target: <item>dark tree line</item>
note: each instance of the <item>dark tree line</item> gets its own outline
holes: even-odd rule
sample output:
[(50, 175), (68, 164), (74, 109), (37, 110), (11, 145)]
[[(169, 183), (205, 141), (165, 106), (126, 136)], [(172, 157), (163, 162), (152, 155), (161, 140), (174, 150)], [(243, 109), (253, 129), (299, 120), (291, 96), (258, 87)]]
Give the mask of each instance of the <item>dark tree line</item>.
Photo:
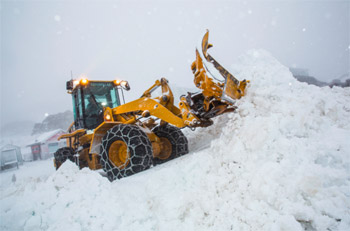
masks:
[(32, 131), (32, 135), (38, 134), (50, 131), (57, 129), (61, 129), (66, 130), (73, 121), (73, 113), (68, 110), (62, 113), (59, 113), (47, 116), (43, 121), (42, 123), (35, 123)]

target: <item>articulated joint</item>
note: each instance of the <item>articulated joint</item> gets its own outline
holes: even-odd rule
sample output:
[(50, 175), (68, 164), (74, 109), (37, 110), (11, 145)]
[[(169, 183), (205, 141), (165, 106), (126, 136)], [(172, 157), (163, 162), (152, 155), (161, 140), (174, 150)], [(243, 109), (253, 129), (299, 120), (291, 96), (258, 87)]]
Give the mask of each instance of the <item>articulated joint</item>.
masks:
[(181, 97), (180, 100), (179, 106), (182, 117), (183, 120), (185, 125), (189, 127), (196, 127), (200, 122), (200, 121), (197, 116), (193, 114), (190, 110), (190, 108), (187, 102), (185, 97)]

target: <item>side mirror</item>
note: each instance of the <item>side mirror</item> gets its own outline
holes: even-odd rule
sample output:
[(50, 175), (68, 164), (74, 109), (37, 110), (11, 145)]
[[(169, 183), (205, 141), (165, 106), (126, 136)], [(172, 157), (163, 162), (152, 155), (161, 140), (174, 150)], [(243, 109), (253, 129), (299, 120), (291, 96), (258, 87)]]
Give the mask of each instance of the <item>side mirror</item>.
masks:
[(67, 81), (66, 84), (66, 90), (73, 90), (73, 80), (69, 80), (71, 81)]
[(124, 89), (128, 91), (130, 90), (130, 86), (128, 82), (129, 81), (123, 80), (115, 80), (114, 82), (115, 86), (120, 86)]
[(120, 86), (127, 91), (131, 90), (130, 89), (130, 86), (128, 82), (128, 81), (123, 80), (122, 82), (121, 80)]

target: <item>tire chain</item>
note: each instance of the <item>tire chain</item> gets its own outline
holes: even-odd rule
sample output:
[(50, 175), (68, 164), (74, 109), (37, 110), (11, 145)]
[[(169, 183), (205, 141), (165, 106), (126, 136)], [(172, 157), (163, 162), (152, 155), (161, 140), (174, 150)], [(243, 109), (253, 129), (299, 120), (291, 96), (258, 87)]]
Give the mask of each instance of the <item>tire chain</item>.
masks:
[(72, 148), (68, 147), (64, 147), (59, 149), (54, 153), (55, 163), (56, 161), (56, 169), (58, 169), (60, 165), (61, 165), (68, 159), (72, 161), (72, 162), (76, 162), (74, 160), (74, 150)]
[(152, 131), (159, 137), (164, 137), (168, 139), (172, 145), (172, 147), (175, 147), (175, 150), (172, 150), (171, 156), (167, 159), (165, 160), (161, 160), (157, 158), (153, 159), (154, 164), (160, 164), (175, 158), (179, 157), (188, 153), (188, 141), (186, 137), (179, 128), (166, 124), (168, 125), (163, 126), (159, 126), (155, 127)]
[[(110, 181), (124, 177), (129, 176), (147, 169), (152, 165), (152, 144), (147, 136), (138, 126), (134, 125), (123, 124), (119, 124), (108, 130), (102, 140), (101, 151), (100, 153), (101, 157), (101, 163), (102, 167), (107, 174)], [(129, 157), (128, 158), (127, 166), (123, 165), (124, 169), (120, 169), (113, 164), (109, 159), (108, 154), (108, 150), (111, 144), (116, 140), (120, 140), (126, 143), (128, 148)]]

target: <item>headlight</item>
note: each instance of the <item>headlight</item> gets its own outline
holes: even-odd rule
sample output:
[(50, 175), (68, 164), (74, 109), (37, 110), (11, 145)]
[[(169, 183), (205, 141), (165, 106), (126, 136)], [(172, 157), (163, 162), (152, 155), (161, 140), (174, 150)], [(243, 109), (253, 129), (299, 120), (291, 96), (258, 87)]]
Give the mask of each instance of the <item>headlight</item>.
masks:
[(114, 84), (117, 86), (120, 86), (124, 89), (128, 91), (129, 89), (130, 91), (130, 87), (128, 81), (122, 80), (114, 80)]
[(77, 86), (78, 84), (79, 86), (79, 80), (74, 80), (73, 83), (73, 88)]
[(82, 80), (80, 81), (82, 85), (84, 85), (88, 84), (88, 80), (86, 78), (82, 78), (84, 79), (80, 79)]
[(106, 116), (105, 114), (105, 120), (107, 121), (111, 121), (111, 117), (108, 113)]

